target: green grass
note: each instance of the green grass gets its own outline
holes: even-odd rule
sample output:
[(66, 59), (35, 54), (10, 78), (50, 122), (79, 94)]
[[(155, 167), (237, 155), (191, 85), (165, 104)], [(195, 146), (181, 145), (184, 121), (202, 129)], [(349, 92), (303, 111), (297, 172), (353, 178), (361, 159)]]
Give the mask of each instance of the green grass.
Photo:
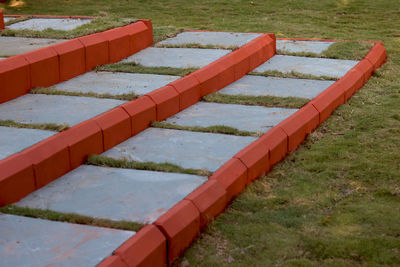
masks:
[[(400, 1), (390, 0), (312, 0), (248, 1), (209, 0), (199, 1), (175, 0), (151, 1), (134, 0), (124, 1), (96, 0), (26, 0), (26, 6), (5, 9), (6, 14), (98, 15), (100, 11), (129, 18), (150, 18), (156, 27), (187, 28), (191, 29), (242, 32), (275, 32), (277, 37), (310, 38), (319, 38), (358, 41), (366, 40), (383, 41), (389, 56), (388, 62), (374, 74), (371, 80), (312, 134), (302, 146), (274, 168), (267, 176), (252, 183), (201, 235), (191, 248), (175, 264), (179, 266), (188, 262), (192, 266), (400, 266), (400, 238), (399, 234), (400, 208), (400, 150), (400, 48), (399, 19)], [(354, 50), (349, 57), (356, 58)]]
[(100, 98), (116, 99), (129, 101), (134, 99), (138, 97), (135, 93), (125, 94), (116, 95), (106, 94), (100, 94), (92, 92), (71, 92), (58, 90), (50, 87), (51, 88), (36, 88), (30, 91), (31, 94), (39, 94), (56, 95), (77, 96), (89, 97)]
[(213, 93), (203, 97), (202, 100), (206, 102), (220, 103), (229, 104), (235, 104), (256, 106), (275, 107), (296, 108), (300, 108), (310, 101), (309, 99), (306, 99), (294, 97), (287, 97), (265, 96), (238, 95), (231, 95), (219, 93)]
[(97, 155), (93, 155), (88, 158), (87, 163), (88, 164), (96, 166), (102, 166), (119, 168), (132, 169), (145, 170), (165, 172), (179, 173), (197, 175), (206, 176), (210, 176), (212, 173), (206, 170), (192, 169), (187, 169), (171, 163), (166, 162), (162, 163), (148, 162), (139, 162), (131, 160), (123, 159), (115, 159), (103, 156)]
[(16, 122), (12, 120), (0, 120), (0, 126), (17, 128), (21, 128), (36, 129), (43, 130), (56, 131), (60, 132), (68, 129), (70, 125), (64, 124), (46, 123), (42, 124), (32, 123), (32, 124)]
[(175, 45), (171, 44), (158, 44), (154, 45), (157, 47), (168, 48), (191, 48), (210, 49), (226, 49), (234, 51), (234, 50), (238, 49), (238, 46), (232, 46), (214, 45), (204, 45), (196, 43), (188, 43), (184, 44)]
[(339, 79), (335, 77), (323, 76), (316, 76), (314, 75), (301, 73), (294, 71), (289, 72), (285, 73), (279, 71), (273, 70), (269, 70), (271, 71), (259, 72), (249, 72), (249, 75), (265, 76), (270, 77), (291, 78), (300, 79), (325, 80), (337, 80)]
[(63, 213), (50, 210), (36, 209), (24, 207), (20, 207), (13, 205), (8, 205), (0, 208), (0, 213), (10, 214), (28, 217), (44, 219), (52, 221), (57, 221), (71, 223), (95, 226), (125, 230), (135, 231), (139, 231), (144, 225), (135, 222), (123, 221), (115, 221), (107, 219), (94, 218), (73, 213)]
[(159, 128), (172, 129), (190, 131), (197, 132), (216, 133), (233, 135), (240, 136), (252, 136), (259, 137), (264, 133), (258, 132), (242, 131), (235, 128), (223, 125), (216, 125), (207, 127), (191, 126), (184, 126), (162, 122), (158, 122), (154, 121), (151, 126), (154, 127)]
[(101, 66), (99, 66), (95, 69), (98, 71), (122, 72), (129, 73), (133, 73), (154, 74), (166, 75), (185, 76), (198, 69), (192, 68), (182, 69), (178, 68), (164, 67), (145, 67), (135, 63), (117, 63), (113, 64), (108, 64)]

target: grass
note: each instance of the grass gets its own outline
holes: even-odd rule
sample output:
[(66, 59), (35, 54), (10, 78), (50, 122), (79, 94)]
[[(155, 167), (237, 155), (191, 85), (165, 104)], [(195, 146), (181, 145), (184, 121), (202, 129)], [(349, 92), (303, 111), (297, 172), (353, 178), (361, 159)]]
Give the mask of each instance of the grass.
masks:
[(6, 14), (98, 15), (100, 11), (127, 17), (150, 18), (156, 26), (222, 31), (245, 32), (275, 32), (277, 37), (310, 38), (319, 38), (358, 41), (367, 40), (382, 41), (387, 49), (389, 60), (348, 102), (337, 109), (330, 118), (313, 133), (302, 146), (280, 163), (266, 176), (254, 182), (233, 202), (223, 214), (213, 221), (175, 265), (210, 266), (400, 266), (400, 236), (399, 232), (400, 210), (400, 191), (399, 187), (400, 167), (400, 104), (400, 22), (399, 18), (400, 1), (388, 0), (312, 0), (250, 1), (207, 0), (201, 1), (167, 0), (162, 1), (58, 0), (25, 0), (25, 6), (11, 8), (4, 4)]
[(138, 97), (135, 93), (115, 95), (107, 94), (100, 94), (92, 92), (71, 92), (58, 90), (54, 88), (48, 87), (50, 88), (36, 88), (30, 91), (31, 94), (39, 94), (56, 95), (77, 96), (89, 97), (100, 98), (115, 99), (129, 101), (134, 99)]
[(330, 46), (327, 50), (324, 51), (320, 54), (309, 52), (290, 52), (277, 50), (277, 54), (286, 55), (298, 56), (309, 57), (330, 58), (335, 59), (360, 60), (366, 55), (373, 45), (372, 43), (357, 41), (338, 41)]
[(157, 47), (166, 48), (191, 48), (210, 49), (226, 49), (234, 51), (235, 50), (239, 48), (238, 46), (231, 46), (213, 45), (204, 45), (196, 43), (187, 43), (185, 44), (180, 44), (176, 45), (172, 44), (158, 44), (154, 45)]
[(38, 218), (53, 221), (65, 222), (70, 223), (88, 225), (110, 228), (125, 230), (134, 231), (139, 231), (144, 225), (135, 222), (123, 221), (115, 221), (107, 219), (94, 218), (73, 213), (64, 213), (48, 210), (28, 208), (26, 207), (21, 207), (13, 205), (8, 205), (0, 208), (0, 213), (10, 214), (29, 217), (34, 218)]
[(243, 136), (251, 136), (260, 137), (263, 133), (252, 132), (246, 131), (242, 131), (235, 128), (223, 125), (216, 125), (207, 127), (191, 126), (184, 126), (162, 122), (158, 122), (154, 121), (151, 126), (153, 127), (160, 128), (170, 129), (181, 130), (197, 132), (214, 133), (226, 134), (230, 135)]
[(187, 75), (196, 70), (198, 69), (194, 68), (189, 68), (185, 69), (166, 67), (145, 67), (135, 63), (116, 63), (114, 64), (107, 64), (96, 68), (97, 71), (123, 72), (128, 73), (134, 73), (153, 74), (168, 75), (183, 76)]
[(267, 76), (270, 77), (290, 78), (299, 79), (303, 79), (322, 80), (337, 80), (339, 79), (335, 77), (323, 76), (316, 76), (314, 75), (301, 73), (294, 71), (289, 72), (285, 73), (279, 71), (273, 70), (269, 70), (271, 71), (259, 72), (249, 72), (249, 75)]
[(59, 132), (67, 130), (70, 126), (66, 124), (61, 124), (49, 123), (39, 124), (33, 123), (31, 124), (16, 122), (12, 120), (0, 120), (0, 126), (18, 128), (24, 128), (33, 129), (44, 130), (55, 131)]
[(141, 162), (133, 161), (125, 159), (115, 159), (103, 156), (97, 155), (93, 155), (88, 158), (87, 163), (88, 164), (96, 166), (102, 166), (119, 168), (132, 169), (144, 170), (165, 172), (178, 173), (197, 175), (204, 176), (210, 176), (212, 173), (206, 170), (191, 169), (187, 169), (168, 162), (161, 163), (149, 162)]
[(265, 96), (238, 95), (231, 95), (219, 93), (213, 93), (203, 97), (202, 101), (208, 102), (230, 104), (235, 104), (257, 106), (273, 107), (296, 108), (300, 108), (310, 101), (309, 99), (306, 99), (294, 97), (287, 97)]

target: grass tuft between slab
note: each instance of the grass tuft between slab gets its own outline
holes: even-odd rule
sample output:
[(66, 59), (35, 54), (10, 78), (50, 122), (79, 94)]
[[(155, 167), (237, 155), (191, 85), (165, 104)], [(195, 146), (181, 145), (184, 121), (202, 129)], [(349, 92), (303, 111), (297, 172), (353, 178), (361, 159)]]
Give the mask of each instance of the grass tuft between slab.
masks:
[(225, 49), (234, 51), (235, 50), (239, 48), (238, 46), (233, 46), (215, 45), (204, 45), (197, 43), (186, 43), (184, 44), (156, 44), (155, 47), (164, 48), (190, 48), (209, 49)]
[(46, 123), (41, 124), (33, 123), (32, 124), (16, 122), (12, 120), (0, 120), (0, 126), (16, 128), (39, 129), (37, 130), (46, 130), (59, 132), (67, 130), (70, 126), (68, 124), (64, 124)]
[(139, 231), (144, 225), (139, 223), (126, 221), (115, 221), (107, 219), (94, 218), (73, 213), (63, 213), (50, 210), (38, 209), (31, 208), (25, 207), (21, 207), (14, 205), (7, 205), (0, 208), (0, 213), (9, 214), (28, 217), (48, 220), (53, 221), (64, 222), (78, 224), (96, 226), (116, 229), (134, 231)]
[(256, 72), (252, 71), (247, 74), (252, 75), (260, 76), (275, 77), (286, 78), (303, 79), (322, 80), (331, 80), (336, 81), (340, 79), (336, 77), (324, 76), (318, 76), (307, 74), (305, 74), (294, 71), (289, 72), (285, 73), (279, 71), (273, 70), (269, 71), (261, 72)]

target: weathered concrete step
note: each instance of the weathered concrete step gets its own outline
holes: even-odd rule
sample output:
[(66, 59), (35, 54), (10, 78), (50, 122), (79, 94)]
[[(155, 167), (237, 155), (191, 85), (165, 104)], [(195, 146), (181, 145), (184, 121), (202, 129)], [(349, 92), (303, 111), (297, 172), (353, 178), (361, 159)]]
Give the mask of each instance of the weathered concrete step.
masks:
[(217, 46), (223, 46), (228, 47), (233, 46), (237, 46), (239, 47), (245, 44), (262, 35), (257, 33), (244, 33), (222, 32), (185, 31), (185, 32), (180, 33), (175, 37), (164, 40), (157, 44), (164, 45), (177, 45), (194, 44), (198, 44), (206, 46), (208, 45)]
[(200, 68), (205, 66), (227, 54), (231, 52), (231, 50), (219, 49), (207, 49), (185, 48), (163, 48), (149, 47), (123, 60), (122, 62), (140, 64), (147, 67), (161, 67), (184, 68)]
[(179, 76), (163, 75), (150, 74), (107, 72), (90, 72), (58, 84), (53, 87), (60, 91), (71, 92), (80, 92), (87, 93), (91, 92), (101, 94), (106, 94), (117, 95), (133, 93), (139, 95), (143, 95), (166, 85), (180, 78)]
[(297, 109), (275, 108), (270, 108), (258, 106), (250, 106), (231, 104), (224, 104), (200, 102), (167, 119), (165, 122), (183, 126), (196, 126), (205, 127), (219, 125), (229, 126), (244, 131), (248, 131), (264, 133), (283, 120), (297, 111)]
[(17, 128), (5, 127), (0, 126), (0, 160), (1, 160), (13, 154), (21, 151), (55, 134), (55, 132), (42, 130), (30, 129)]
[(285, 73), (289, 73), (293, 71), (299, 73), (318, 76), (327, 76), (337, 78), (344, 76), (348, 71), (356, 65), (360, 61), (350, 60), (344, 60), (321, 58), (302, 57), (294, 56), (276, 55), (263, 64), (255, 69), (254, 72), (258, 72), (260, 73), (268, 71), (277, 71)]
[(109, 168), (83, 165), (44, 187), (32, 193), (16, 204), (17, 206), (44, 209), (48, 209), (60, 212), (73, 213), (99, 218), (103, 218), (118, 221), (122, 220), (143, 223), (151, 223), (207, 180), (208, 178), (194, 175), (114, 168)]
[(104, 99), (84, 97), (54, 95), (32, 94), (28, 94), (0, 105), (0, 120), (13, 120), (22, 123), (53, 123), (62, 124), (67, 123), (69, 127), (91, 118), (126, 102), (124, 101), (109, 99)]
[(135, 234), (135, 232), (112, 229), (90, 226), (65, 223), (4, 214), (0, 214), (0, 266), (30, 266), (34, 267), (51, 266), (95, 266), (114, 251), (119, 246)]
[(78, 27), (91, 22), (92, 19), (81, 19), (59, 18), (32, 18), (27, 20), (15, 23), (8, 26), (5, 28), (16, 30), (30, 30), (41, 31), (49, 28), (55, 30), (60, 30), (67, 31), (72, 30)]
[(269, 77), (246, 75), (241, 79), (231, 84), (219, 91), (221, 93), (231, 95), (244, 95), (263, 96), (292, 97), (296, 97), (312, 99), (334, 83), (334, 81), (311, 80), (307, 79), (297, 79), (285, 78)]
[(12, 37), (0, 36), (0, 55), (5, 55), (9, 56), (21, 54), (27, 52), (44, 47), (49, 46), (53, 44), (65, 41), (64, 39), (54, 39), (36, 38), (16, 37)]
[(311, 53), (320, 54), (326, 50), (333, 44), (336, 42), (320, 41), (309, 41), (287, 40), (279, 40), (279, 38), (276, 42), (276, 49), (283, 52), (298, 53), (305, 52), (305, 53), (309, 52)]
[(140, 162), (149, 161), (158, 163), (169, 162), (185, 168), (204, 169), (211, 171), (216, 170), (235, 155), (235, 154), (255, 140), (257, 138), (246, 136), (236, 136), (220, 134), (204, 133), (166, 129), (150, 128), (116, 146), (101, 155), (118, 159), (123, 158)]

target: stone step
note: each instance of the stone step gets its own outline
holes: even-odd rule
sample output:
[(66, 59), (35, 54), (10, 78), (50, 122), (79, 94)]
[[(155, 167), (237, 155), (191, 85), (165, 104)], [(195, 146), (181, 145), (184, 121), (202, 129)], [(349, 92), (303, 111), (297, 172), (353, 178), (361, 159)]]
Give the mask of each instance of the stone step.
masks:
[(14, 30), (27, 30), (42, 31), (49, 28), (55, 30), (69, 31), (74, 29), (85, 24), (90, 23), (93, 19), (84, 19), (62, 18), (32, 18), (27, 20), (26, 20), (12, 24), (6, 27), (6, 28)]
[(336, 42), (320, 41), (309, 41), (289, 40), (277, 39), (276, 44), (276, 49), (281, 52), (298, 53), (311, 53), (320, 54), (328, 49), (331, 45), (335, 43)]
[(16, 37), (12, 37), (0, 36), (0, 55), (7, 56), (17, 55), (37, 49), (48, 46), (65, 41), (67, 40), (62, 39), (54, 39), (38, 38)]

